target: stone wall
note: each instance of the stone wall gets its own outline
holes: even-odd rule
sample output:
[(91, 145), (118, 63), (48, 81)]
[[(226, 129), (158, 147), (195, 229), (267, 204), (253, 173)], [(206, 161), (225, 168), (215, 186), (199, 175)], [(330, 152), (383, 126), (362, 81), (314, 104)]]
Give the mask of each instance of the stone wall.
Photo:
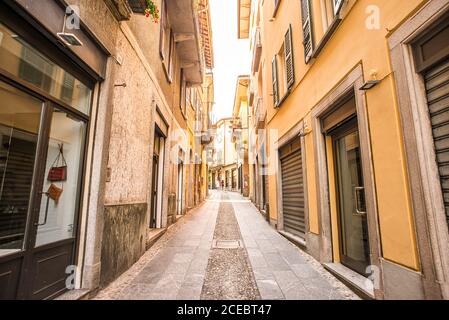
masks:
[(147, 203), (141, 204), (106, 206), (104, 213), (104, 224), (101, 259), (101, 285), (105, 286), (129, 268), (142, 256), (146, 249), (146, 236), (147, 228), (146, 221)]

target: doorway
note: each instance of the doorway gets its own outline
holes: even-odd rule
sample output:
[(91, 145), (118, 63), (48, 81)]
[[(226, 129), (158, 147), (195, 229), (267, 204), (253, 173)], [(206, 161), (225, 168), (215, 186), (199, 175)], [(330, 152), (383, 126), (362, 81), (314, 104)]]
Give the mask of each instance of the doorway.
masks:
[(85, 122), (51, 102), (39, 99), (23, 91), (4, 82), (0, 82), (0, 99), (1, 103), (0, 122), (0, 286), (0, 299), (46, 299), (54, 297), (66, 290), (67, 268), (75, 264), (75, 256), (77, 241), (77, 228), (86, 126)]
[(177, 213), (178, 215), (182, 215), (183, 213), (183, 201), (184, 197), (183, 194), (184, 186), (183, 188), (184, 180), (183, 174), (184, 170), (184, 166), (182, 161), (180, 159), (178, 166), (178, 184), (177, 189), (178, 193), (177, 200)]
[(279, 153), (281, 168), (280, 176), (282, 188), (282, 214), (284, 231), (288, 232), (304, 240), (305, 240), (307, 228), (306, 223), (306, 210), (304, 188), (303, 151), (301, 148), (301, 138), (297, 138), (280, 148)]
[[(0, 22), (0, 32), (3, 38), (0, 44), (0, 299), (51, 299), (74, 287), (74, 283), (68, 279), (75, 269), (79, 232), (79, 216), (83, 183), (86, 138), (94, 81), (88, 77), (71, 62), (57, 52), (51, 52), (53, 57), (68, 69), (63, 68), (26, 41), (29, 35), (19, 28), (16, 32)], [(46, 48), (47, 43), (34, 39), (38, 48)]]
[(361, 274), (366, 275), (369, 264), (370, 266), (367, 212), (365, 198), (365, 191), (362, 167), (360, 144), (357, 122), (357, 118), (355, 117), (330, 133), (332, 140), (334, 159), (335, 176), (337, 203), (340, 257), (342, 263), (348, 267)]
[(163, 185), (164, 167), (163, 169), (164, 157), (165, 138), (158, 126), (156, 125), (154, 137), (153, 154), (152, 179), (151, 196), (151, 201), (150, 228), (161, 228), (161, 222), (162, 218), (161, 216), (162, 212), (161, 208)]

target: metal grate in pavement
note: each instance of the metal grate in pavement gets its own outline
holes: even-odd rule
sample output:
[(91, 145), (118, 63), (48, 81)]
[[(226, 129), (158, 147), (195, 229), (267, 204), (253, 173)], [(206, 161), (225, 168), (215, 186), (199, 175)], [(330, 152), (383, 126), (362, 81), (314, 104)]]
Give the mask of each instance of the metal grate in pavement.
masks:
[(243, 246), (241, 240), (214, 240), (212, 244), (212, 248), (223, 249), (235, 249), (242, 248)]

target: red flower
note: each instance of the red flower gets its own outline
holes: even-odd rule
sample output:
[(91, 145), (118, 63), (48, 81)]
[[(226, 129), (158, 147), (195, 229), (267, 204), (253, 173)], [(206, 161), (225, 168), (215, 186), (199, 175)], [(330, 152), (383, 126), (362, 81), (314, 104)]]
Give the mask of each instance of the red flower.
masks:
[(151, 16), (154, 23), (158, 23), (159, 19), (159, 10), (153, 0), (146, 0), (145, 16), (148, 18)]

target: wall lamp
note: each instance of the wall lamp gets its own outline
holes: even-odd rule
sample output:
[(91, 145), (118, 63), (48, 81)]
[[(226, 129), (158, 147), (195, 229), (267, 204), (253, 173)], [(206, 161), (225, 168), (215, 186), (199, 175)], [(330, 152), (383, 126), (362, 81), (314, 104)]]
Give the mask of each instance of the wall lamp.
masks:
[(359, 90), (366, 91), (371, 89), (376, 86), (376, 85), (380, 83), (380, 80), (369, 80), (368, 82), (367, 80)]
[[(66, 14), (64, 16), (64, 21), (63, 25), (62, 32), (57, 33), (57, 36), (66, 44), (70, 46), (83, 46), (83, 44), (81, 40), (74, 34), (72, 33), (68, 33), (65, 31), (66, 27), (67, 11)], [(73, 14), (73, 10), (72, 13), (70, 14)]]

